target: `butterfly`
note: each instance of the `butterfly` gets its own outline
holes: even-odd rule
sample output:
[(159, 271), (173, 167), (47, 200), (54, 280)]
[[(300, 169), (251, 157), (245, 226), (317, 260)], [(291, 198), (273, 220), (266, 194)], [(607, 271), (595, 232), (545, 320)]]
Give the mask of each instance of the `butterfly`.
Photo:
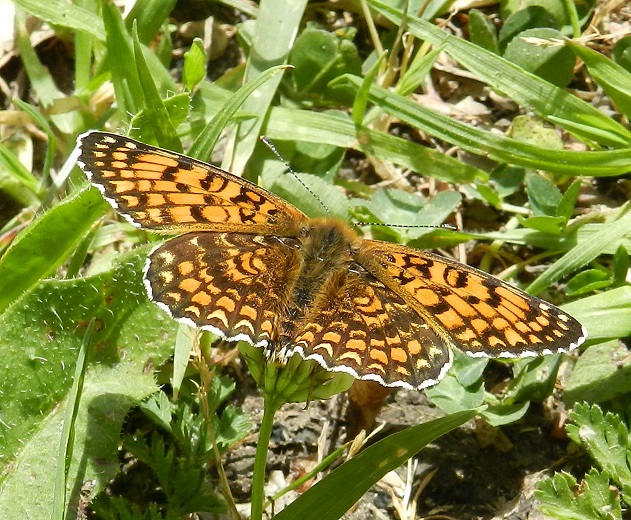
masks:
[(361, 238), (348, 223), (334, 217), (310, 218), (292, 205), (255, 184), (209, 164), (115, 134), (93, 131), (78, 137), (79, 165), (107, 200), (128, 222), (149, 230), (178, 235), (162, 243), (148, 257), (143, 279), (149, 298), (176, 320), (214, 333), (229, 341), (244, 341), (263, 348), (280, 360), (296, 352), (305, 359), (314, 359), (327, 370), (346, 372), (357, 378), (376, 381), (385, 386), (422, 389), (441, 381), (452, 363), (452, 349), (458, 349), (473, 357), (523, 357), (570, 351), (584, 343), (587, 333), (577, 320), (556, 307), (482, 271), (438, 255), (400, 245)]

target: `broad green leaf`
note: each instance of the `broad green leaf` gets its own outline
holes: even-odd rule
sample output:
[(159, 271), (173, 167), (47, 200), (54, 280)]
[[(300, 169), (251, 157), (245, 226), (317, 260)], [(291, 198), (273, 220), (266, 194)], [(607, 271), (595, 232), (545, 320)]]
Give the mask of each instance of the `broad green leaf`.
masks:
[[(0, 454), (5, 465), (10, 459), (15, 460), (6, 473), (0, 492), (0, 518), (43, 518), (42, 511), (50, 512), (55, 475), (59, 447), (61, 428), (64, 418), (62, 403), (67, 399), (79, 347), (89, 320), (94, 317), (98, 326), (94, 334), (77, 418), (67, 490), (70, 501), (76, 501), (83, 482), (94, 480), (93, 493), (102, 489), (119, 469), (117, 454), (121, 424), (128, 409), (157, 388), (152, 373), (146, 371), (147, 363), (161, 364), (171, 353), (176, 324), (145, 298), (141, 275), (147, 248), (142, 248), (120, 258), (115, 267), (96, 276), (81, 279), (44, 281), (0, 316), (0, 333), (4, 362), (0, 368), (0, 392), (3, 396), (2, 421), (0, 425)], [(22, 507), (26, 514), (20, 515), (15, 507)]]
[(600, 293), (563, 305), (563, 309), (578, 319), (589, 332), (589, 340), (593, 342), (626, 337), (631, 336), (631, 287), (624, 286), (619, 288), (612, 289), (606, 292)]
[(570, 406), (577, 402), (597, 403), (610, 401), (628, 395), (631, 391), (631, 362), (629, 358), (627, 349), (616, 340), (595, 344), (586, 349), (577, 360), (575, 365), (566, 382), (564, 390), (564, 400)]
[(563, 45), (555, 44), (553, 40), (562, 40), (563, 36), (559, 31), (549, 28), (532, 28), (524, 31), (515, 37), (508, 45), (504, 54), (504, 58), (519, 66), (523, 69), (552, 84), (562, 88), (566, 87), (572, 79), (575, 59), (571, 51)]
[(498, 37), (496, 29), (492, 21), (482, 12), (476, 9), (471, 9), (469, 12), (469, 30), (471, 42), (487, 50), (499, 55)]
[(4, 310), (22, 294), (30, 289), (40, 280), (51, 273), (68, 258), (91, 228), (93, 223), (104, 213), (107, 205), (97, 190), (86, 187), (43, 214), (19, 235), (0, 259), (0, 313)]
[(526, 5), (508, 16), (505, 20), (500, 30), (499, 37), (499, 44), (503, 52), (508, 44), (515, 38), (518, 38), (520, 33), (529, 29), (546, 27), (558, 29), (560, 26), (559, 21), (546, 9), (540, 5)]
[[(119, 470), (117, 453), (122, 422), (130, 407), (157, 390), (152, 374), (143, 374), (143, 364), (126, 362), (110, 366), (104, 365), (94, 368), (87, 375), (77, 416), (73, 455), (71, 462), (67, 487), (68, 500), (77, 504), (83, 483), (90, 483), (92, 493), (100, 491)], [(44, 419), (38, 417), (38, 430), (21, 439), (21, 449), (5, 477), (0, 488), (0, 520), (13, 520), (17, 518), (49, 519), (52, 508), (57, 464), (64, 464), (58, 458), (59, 444), (64, 417), (65, 406), (53, 409)]]

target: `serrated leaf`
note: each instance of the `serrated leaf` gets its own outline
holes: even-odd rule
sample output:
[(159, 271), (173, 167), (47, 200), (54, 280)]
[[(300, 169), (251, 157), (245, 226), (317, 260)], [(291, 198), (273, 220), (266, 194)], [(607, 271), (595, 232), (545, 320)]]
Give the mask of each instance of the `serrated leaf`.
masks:
[(540, 502), (540, 508), (542, 512), (558, 520), (614, 520), (621, 519), (621, 512), (620, 501), (615, 492), (609, 489), (609, 480), (605, 474), (600, 474), (593, 468), (583, 482), (579, 485), (572, 475), (564, 472), (557, 473), (552, 477), (541, 482), (535, 492), (535, 496)]
[(591, 405), (577, 404), (570, 415), (572, 423), (567, 425), (566, 429), (569, 437), (575, 442), (583, 445), (595, 462), (620, 486), (625, 496), (631, 496), (631, 471), (629, 464), (631, 457), (631, 450), (629, 446), (629, 432), (619, 416), (608, 411), (605, 415), (599, 405)]

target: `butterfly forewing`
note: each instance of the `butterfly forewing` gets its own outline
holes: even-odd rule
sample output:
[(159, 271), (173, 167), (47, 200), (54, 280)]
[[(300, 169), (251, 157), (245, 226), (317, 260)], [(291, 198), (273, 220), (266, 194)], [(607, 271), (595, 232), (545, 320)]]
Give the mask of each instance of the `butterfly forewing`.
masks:
[(481, 271), (434, 254), (414, 250), (403, 246), (375, 241), (365, 241), (362, 260), (374, 275), (396, 291), (436, 329), (442, 329), (452, 338), (454, 346), (473, 356), (506, 357), (519, 357), (570, 351), (582, 344), (587, 335), (579, 322), (556, 307)]
[(292, 236), (298, 224), (307, 218), (293, 206), (256, 185), (213, 166), (176, 153), (147, 145), (119, 135), (100, 132), (92, 132), (79, 137), (80, 155), (78, 161), (82, 168), (111, 204), (132, 223), (150, 229), (172, 233), (180, 233), (198, 230), (233, 231), (237, 229), (256, 234), (269, 233)]

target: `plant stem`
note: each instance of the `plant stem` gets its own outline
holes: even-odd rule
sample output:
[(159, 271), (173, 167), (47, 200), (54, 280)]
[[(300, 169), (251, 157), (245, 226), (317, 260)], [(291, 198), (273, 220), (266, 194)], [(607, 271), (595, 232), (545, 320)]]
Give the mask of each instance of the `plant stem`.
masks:
[(263, 416), (259, 432), (259, 437), (255, 457), (253, 473), (251, 497), (251, 520), (262, 520), (264, 497), (264, 488), (266, 473), (266, 466), (268, 449), (272, 431), (274, 417), (278, 407), (277, 403), (272, 399), (266, 398), (264, 401), (264, 407)]

